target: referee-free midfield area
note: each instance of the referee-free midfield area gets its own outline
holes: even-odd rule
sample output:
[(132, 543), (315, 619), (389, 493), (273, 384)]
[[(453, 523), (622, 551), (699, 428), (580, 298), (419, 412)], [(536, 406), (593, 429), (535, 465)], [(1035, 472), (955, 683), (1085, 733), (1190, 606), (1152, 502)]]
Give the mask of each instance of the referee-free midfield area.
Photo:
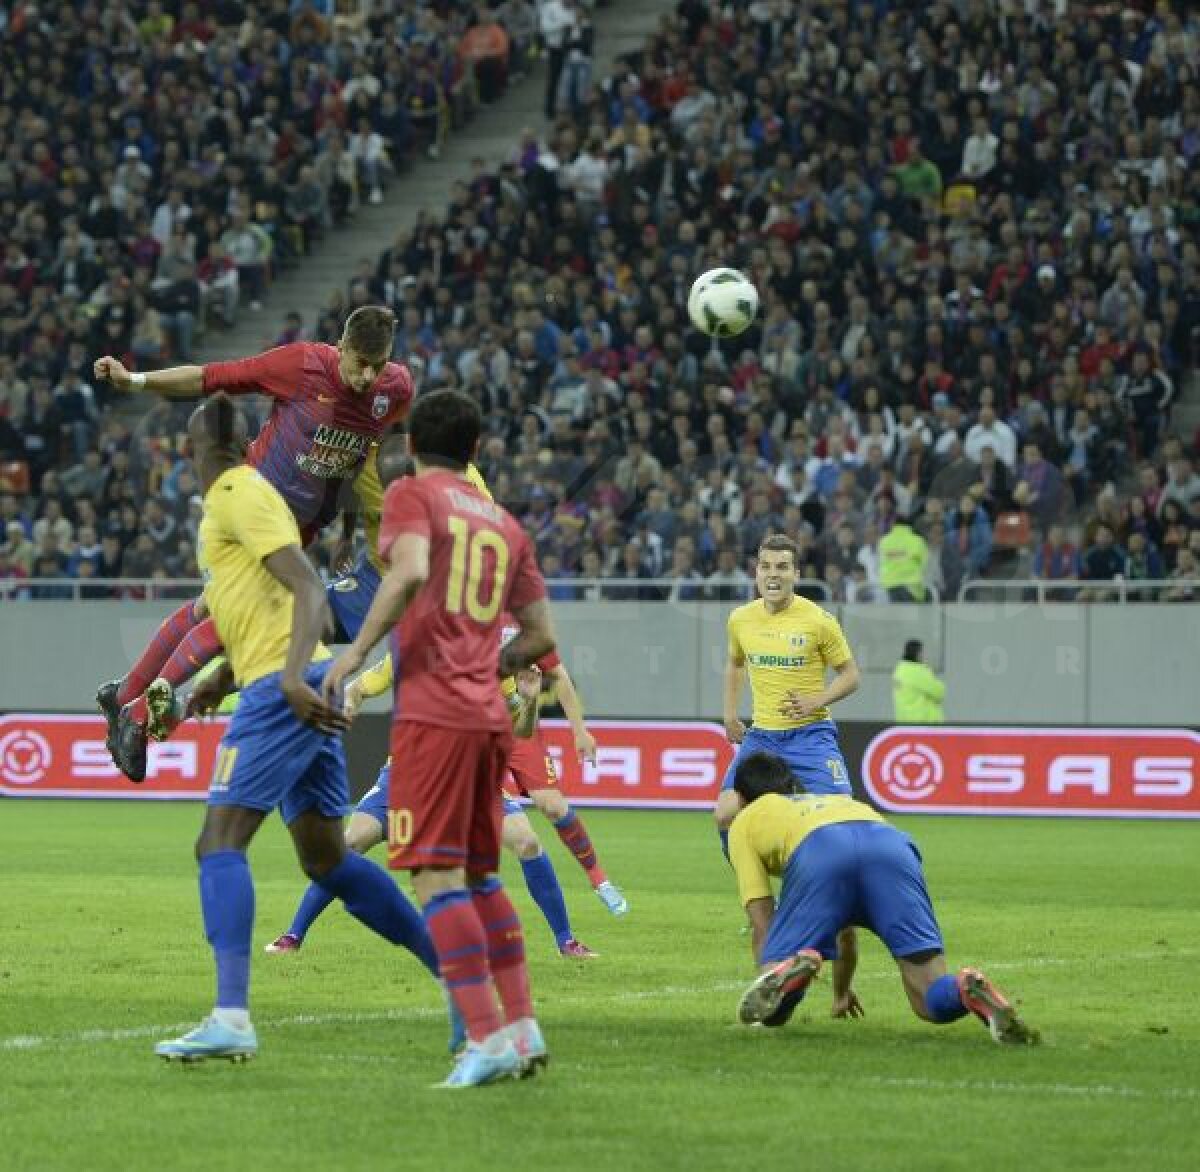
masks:
[[(553, 1059), (546, 1077), (459, 1097), (427, 1089), (446, 1042), (441, 995), (408, 954), (391, 949), (334, 909), (298, 955), (264, 957), (260, 948), (284, 929), (299, 890), (289, 839), (273, 819), (251, 847), (259, 895), (251, 989), (262, 1056), (243, 1066), (170, 1067), (153, 1057), (153, 1043), (204, 1013), (212, 998), (211, 958), (200, 928), (191, 849), (201, 807), (12, 801), (0, 808), (0, 1169), (276, 1169), (698, 1169), (811, 1164), (848, 1169), (1191, 1167), (1200, 1088), (1200, 938), (1194, 928), (1200, 866), (1195, 827), (1180, 824), (944, 819), (900, 821), (921, 846), (951, 965), (981, 964), (1045, 1038), (1040, 1049), (998, 1048), (973, 1019), (937, 1029), (912, 1018), (890, 961), (865, 933), (858, 989), (866, 1019), (830, 1021), (825, 976), (784, 1030), (735, 1025), (737, 997), (754, 972), (730, 873), (706, 815), (590, 811), (588, 825), (634, 909), (621, 921), (609, 917), (566, 857), (557, 860), (580, 933), (602, 956), (588, 963), (560, 959), (540, 917), (522, 902), (536, 996)], [(515, 900), (526, 899), (519, 876), (510, 876)]]

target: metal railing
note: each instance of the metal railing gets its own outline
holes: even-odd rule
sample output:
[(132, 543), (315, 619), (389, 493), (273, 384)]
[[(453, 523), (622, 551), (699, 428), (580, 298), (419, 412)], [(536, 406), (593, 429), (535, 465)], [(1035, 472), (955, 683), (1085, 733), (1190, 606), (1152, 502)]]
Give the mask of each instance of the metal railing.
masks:
[(1200, 579), (1175, 579), (1131, 580), (1119, 577), (1111, 580), (1056, 579), (967, 579), (961, 584), (957, 597), (958, 602), (1026, 601), (1040, 605), (1058, 602), (1185, 602), (1200, 601)]
[[(561, 578), (547, 580), (551, 601), (669, 601), (678, 602), (701, 601), (744, 602), (755, 598), (754, 582), (711, 582), (702, 578)], [(50, 600), (67, 601), (171, 601), (197, 597), (204, 584), (198, 579), (86, 579), (0, 579), (0, 601)], [(797, 582), (797, 593), (816, 601), (831, 602), (833, 597), (828, 584), (815, 578)]]

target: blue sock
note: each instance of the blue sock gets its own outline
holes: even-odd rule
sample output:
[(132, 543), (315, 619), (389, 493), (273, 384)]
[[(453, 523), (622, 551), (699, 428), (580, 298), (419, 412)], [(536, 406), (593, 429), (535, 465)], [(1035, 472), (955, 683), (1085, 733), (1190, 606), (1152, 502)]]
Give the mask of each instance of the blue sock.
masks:
[(366, 858), (348, 851), (340, 864), (319, 880), (319, 884), (331, 897), (340, 898), (351, 915), (393, 944), (407, 949), (415, 955), (434, 976), (439, 976), (435, 950), (422, 916), (408, 901), (387, 872)]
[(326, 891), (320, 884), (313, 882), (306, 890), (296, 910), (288, 933), (303, 941), (314, 922), (330, 905), (334, 900), (335, 896)]
[(521, 866), (529, 893), (543, 914), (560, 948), (573, 937), (562, 890), (550, 857), (544, 852), (533, 858), (521, 860)]
[(955, 1021), (965, 1016), (968, 1012), (961, 999), (956, 976), (946, 974), (934, 981), (928, 989), (925, 996), (926, 1007), (931, 1017), (936, 1023), (943, 1024)]
[(199, 887), (206, 936), (213, 950), (217, 969), (217, 991), (215, 1004), (217, 1008), (247, 1009), (252, 935), (255, 911), (255, 894), (252, 876), (245, 853), (228, 849), (207, 855), (199, 861)]
[(729, 860), (729, 845), (728, 847), (729, 832), (728, 828), (722, 828), (718, 827), (718, 833), (722, 852), (728, 863)]

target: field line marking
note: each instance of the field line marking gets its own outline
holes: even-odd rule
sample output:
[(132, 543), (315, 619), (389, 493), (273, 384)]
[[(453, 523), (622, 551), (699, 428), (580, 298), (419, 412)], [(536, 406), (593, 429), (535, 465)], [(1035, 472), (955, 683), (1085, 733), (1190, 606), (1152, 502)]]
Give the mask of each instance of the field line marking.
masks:
[[(92, 1043), (115, 1042), (169, 1035), (196, 1025), (195, 1019), (190, 1021), (112, 1029), (95, 1028), (65, 1035), (39, 1035), (29, 1034), (0, 1037), (0, 1052), (47, 1048), (56, 1049)], [(266, 1028), (369, 1024), (442, 1018), (446, 1011), (442, 1008), (413, 1006), (388, 1010), (339, 1012), (322, 1014), (296, 1014), (257, 1020), (256, 1025)], [(743, 989), (748, 982), (743, 979), (691, 986), (661, 986), (653, 989), (625, 990), (612, 993), (567, 994), (553, 999), (553, 1004), (578, 1006), (645, 1001), (733, 992)], [(987, 971), (1023, 971), (1087, 963), (1087, 957), (1055, 957), (1049, 956), (986, 964)], [(1179, 960), (1200, 956), (1200, 949), (1181, 949), (1170, 952), (1160, 951), (1122, 954), (1122, 962), (1144, 962), (1158, 960)], [(895, 972), (891, 969), (859, 973), (855, 983), (897, 980)]]

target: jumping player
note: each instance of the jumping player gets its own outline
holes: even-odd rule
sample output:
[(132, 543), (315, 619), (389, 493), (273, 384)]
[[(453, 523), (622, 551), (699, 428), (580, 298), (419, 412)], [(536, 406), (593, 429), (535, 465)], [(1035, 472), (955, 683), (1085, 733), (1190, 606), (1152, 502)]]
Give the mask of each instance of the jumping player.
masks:
[[(780, 756), (754, 752), (740, 761), (733, 784), (744, 805), (732, 823), (728, 842), (740, 898), (752, 923), (754, 956), (761, 973), (740, 999), (739, 1018), (745, 1024), (784, 1025), (827, 959), (834, 959), (834, 1017), (860, 1017), (864, 1011), (851, 985), (858, 957), (849, 926), (861, 925), (878, 935), (895, 959), (913, 1012), (922, 1020), (941, 1025), (975, 1013), (999, 1044), (1034, 1044), (1039, 1036), (1024, 1023), (1006, 997), (977, 969), (963, 967), (955, 976), (947, 973), (942, 938), (926, 888), (919, 852), (909, 837), (891, 826), (870, 807), (843, 795), (809, 795)], [(783, 879), (777, 907), (772, 894), (770, 877)]]
[[(406, 366), (391, 361), (395, 320), (391, 309), (365, 306), (351, 313), (337, 346), (306, 342), (288, 344), (247, 359), (132, 373), (115, 357), (97, 359), (94, 374), (123, 390), (142, 391), (170, 398), (199, 396), (217, 391), (267, 394), (273, 401), (271, 414), (244, 457), (281, 494), (297, 521), (304, 546), (337, 515), (343, 489), (358, 477), (368, 453), (407, 410), (414, 392), (412, 377)], [(145, 778), (148, 709), (143, 693), (159, 677), (176, 687), (219, 653), (220, 645), (203, 598), (185, 604), (165, 620), (152, 641), (124, 678), (101, 686), (96, 700), (109, 725), (108, 741), (115, 763), (134, 782)]]
[[(530, 895), (544, 915), (562, 956), (574, 959), (593, 959), (598, 955), (574, 937), (562, 889), (552, 861), (544, 851), (518, 797), (512, 792), (511, 771), (503, 793), (502, 846), (517, 855)], [(360, 800), (345, 829), (346, 847), (364, 855), (385, 839), (392, 764), (389, 758), (381, 770), (374, 786)], [(333, 901), (320, 884), (312, 883), (304, 893), (287, 932), (266, 945), (265, 951), (274, 954), (296, 952), (301, 948), (314, 922)], [(390, 655), (359, 676), (346, 689), (345, 712), (352, 718), (365, 698), (381, 695), (392, 686), (393, 680)], [(514, 722), (527, 711), (532, 715), (528, 736), (533, 731), (541, 682), (541, 672), (535, 668), (519, 674), (513, 687), (506, 692)], [(520, 732), (513, 745), (524, 743)]]
[(346, 904), (347, 911), (389, 941), (409, 948), (437, 976), (437, 957), (419, 916), (382, 869), (345, 849), (340, 825), (349, 792), (340, 734), (348, 724), (339, 707), (318, 694), (331, 658), (319, 639), (330, 618), (323, 587), (303, 551), (300, 530), (282, 497), (257, 470), (242, 462), (246, 432), (243, 419), (226, 394), (216, 394), (194, 412), (187, 428), (205, 500), (197, 550), (207, 599), (229, 662), (200, 687), (195, 707), (210, 711), (236, 684), (241, 698), (220, 748), (209, 793), (206, 818), (196, 846), (204, 923), (217, 968), (217, 991), (214, 1012), (197, 1029), (155, 1047), (161, 1057), (192, 1062), (212, 1058), (243, 1060), (257, 1053), (257, 1038), (248, 1013), (250, 950), (254, 916), (254, 886), (245, 852), (267, 813), (279, 807), (305, 873)]
[[(761, 598), (734, 610), (727, 621), (728, 649), (724, 683), (724, 723), (729, 740), (740, 746), (724, 778), (714, 815), (724, 848), (729, 827), (741, 804), (733, 783), (738, 765), (750, 754), (762, 751), (778, 754), (810, 792), (851, 794), (851, 785), (828, 706), (852, 694), (860, 685), (859, 671), (837, 620), (814, 603), (794, 593), (798, 567), (796, 543), (784, 535), (772, 535), (763, 540), (758, 552), (755, 581)], [(752, 727), (748, 730), (737, 714), (747, 673), (753, 701)], [(829, 669), (835, 677), (826, 684)]]
[[(397, 678), (390, 755), (404, 766), (391, 781), (388, 818), (389, 865), (410, 872), (450, 992), (466, 1024), (469, 1042), (445, 1087), (471, 1087), (534, 1070), (547, 1062), (546, 1046), (534, 1017), (520, 921), (497, 876), (501, 836), (500, 789), (514, 737), (496, 676), (510, 676), (555, 648), (543, 582), (528, 538), (511, 515), (477, 491), (465, 477), (483, 426), (475, 401), (455, 391), (437, 391), (418, 399), (411, 414), (409, 440), (417, 475), (391, 483), (385, 496), (379, 551), (389, 567), (356, 640), (336, 659), (323, 684), (323, 694), (332, 702), (381, 637), (394, 627), (392, 652)], [(513, 614), (520, 631), (496, 657), (504, 614)]]

